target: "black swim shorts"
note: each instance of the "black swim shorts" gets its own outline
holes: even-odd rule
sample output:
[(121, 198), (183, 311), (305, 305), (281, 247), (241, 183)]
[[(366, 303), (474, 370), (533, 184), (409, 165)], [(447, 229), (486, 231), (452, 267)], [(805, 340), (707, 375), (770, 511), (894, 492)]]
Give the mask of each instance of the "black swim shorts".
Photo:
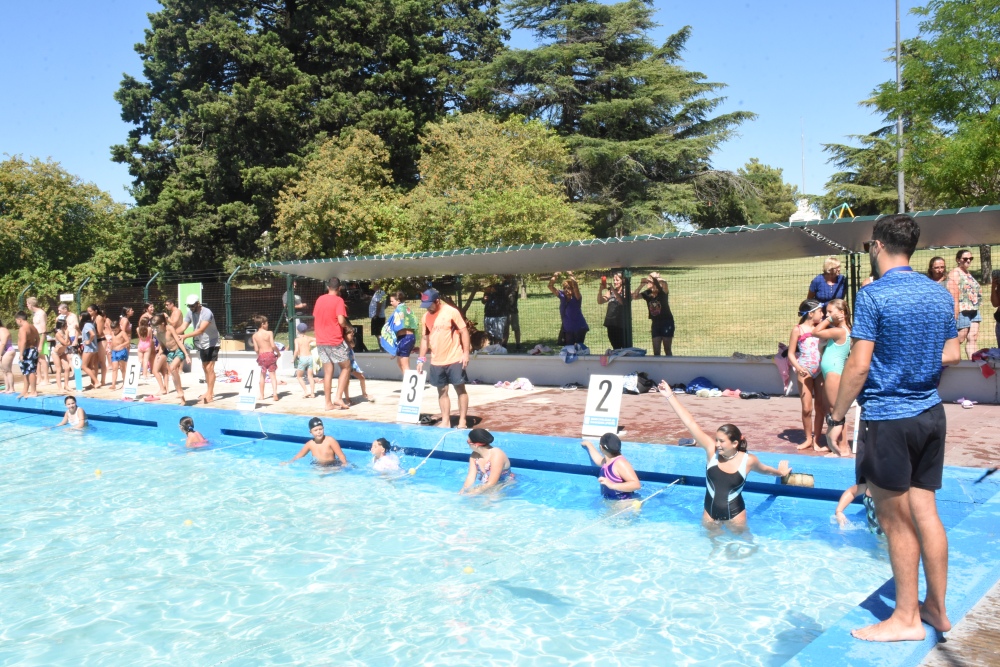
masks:
[(912, 487), (934, 491), (941, 489), (945, 447), (946, 419), (943, 405), (939, 403), (916, 416), (902, 419), (875, 421), (860, 420), (856, 464), (856, 476), (859, 483), (867, 482), (886, 490), (902, 492)]
[(430, 365), (427, 374), (427, 383), (437, 388), (442, 388), (450, 385), (458, 387), (465, 384), (469, 381), (466, 372), (461, 362), (456, 362), (446, 366), (440, 366)]
[(217, 362), (220, 348), (219, 346), (215, 346), (204, 349), (199, 349), (199, 355), (202, 363)]

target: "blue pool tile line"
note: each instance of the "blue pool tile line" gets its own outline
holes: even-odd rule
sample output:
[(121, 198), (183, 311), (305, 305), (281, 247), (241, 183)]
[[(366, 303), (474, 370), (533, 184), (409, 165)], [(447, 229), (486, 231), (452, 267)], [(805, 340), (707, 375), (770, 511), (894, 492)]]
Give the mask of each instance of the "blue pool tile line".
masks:
[[(1000, 578), (1000, 565), (991, 557), (1000, 550), (1000, 475), (987, 475), (984, 469), (947, 467), (938, 497), (939, 511), (948, 530), (950, 557), (948, 607), (951, 620), (956, 624)], [(80, 397), (79, 404), (93, 421), (150, 427), (174, 432), (181, 416), (192, 416), (198, 430), (211, 440), (222, 436), (256, 438), (298, 445), (308, 440), (308, 416), (275, 414), (112, 401)], [(849, 630), (884, 619), (891, 611), (893, 588), (891, 580), (824, 632), (786, 664), (796, 666), (839, 664), (887, 667), (916, 666), (935, 644), (937, 634), (928, 628), (928, 638), (922, 642), (878, 644), (853, 640)], [(325, 419), (326, 430), (347, 448), (365, 451), (372, 440), (383, 436), (412, 456), (423, 457), (436, 447), (434, 458), (464, 462), (470, 455), (464, 431), (404, 424)], [(755, 475), (746, 486), (748, 492), (836, 500), (842, 491), (854, 483), (854, 460), (757, 453), (762, 462), (775, 467), (786, 458), (793, 470), (814, 475), (815, 489), (782, 486), (779, 480)], [(593, 475), (595, 470), (579, 439), (496, 432), (496, 445), (503, 448), (515, 467)], [(683, 483), (694, 486), (704, 485), (705, 455), (701, 448), (625, 442), (622, 449), (643, 481), (670, 482), (683, 477)], [(26, 399), (0, 395), (0, 411), (61, 417), (64, 410), (61, 397)]]

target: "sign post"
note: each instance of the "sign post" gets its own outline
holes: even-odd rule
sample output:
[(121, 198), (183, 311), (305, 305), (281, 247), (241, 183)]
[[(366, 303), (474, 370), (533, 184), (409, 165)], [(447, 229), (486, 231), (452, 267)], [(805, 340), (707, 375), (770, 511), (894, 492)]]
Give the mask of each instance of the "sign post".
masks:
[(74, 374), (75, 386), (76, 391), (81, 392), (83, 391), (82, 364), (81, 356), (77, 354), (73, 354), (71, 358), (71, 362)]
[(139, 381), (140, 369), (140, 363), (138, 358), (134, 357), (129, 357), (126, 370), (124, 374), (122, 396), (122, 400), (137, 400), (137, 393)]
[(255, 380), (258, 380), (259, 371), (259, 367), (253, 367), (248, 372), (241, 386), (237, 404), (237, 409), (243, 411), (254, 411), (256, 406), (257, 396), (257, 388)]
[(617, 433), (618, 429), (624, 377), (619, 375), (591, 375), (589, 385), (585, 413), (583, 423), (582, 434), (588, 436), (600, 436), (606, 433)]
[(397, 422), (414, 423), (419, 423), (420, 408), (425, 386), (426, 373), (418, 373), (413, 370), (406, 370), (404, 374), (396, 420)]

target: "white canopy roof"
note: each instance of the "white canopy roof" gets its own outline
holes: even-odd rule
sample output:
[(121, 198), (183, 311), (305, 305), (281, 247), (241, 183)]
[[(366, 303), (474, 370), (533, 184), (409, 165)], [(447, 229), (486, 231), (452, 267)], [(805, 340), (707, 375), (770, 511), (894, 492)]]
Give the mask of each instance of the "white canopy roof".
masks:
[[(755, 262), (863, 251), (863, 244), (870, 239), (873, 225), (880, 215), (848, 219), (771, 224), (666, 234), (501, 247), (357, 257), (345, 257), (261, 263), (252, 266), (291, 275), (322, 280), (335, 276), (343, 280), (362, 280), (450, 275), (493, 275), (546, 273), (569, 270), (598, 270), (614, 268), (687, 266)], [(989, 244), (1000, 244), (1000, 206), (990, 206), (914, 213), (921, 228), (920, 248)]]

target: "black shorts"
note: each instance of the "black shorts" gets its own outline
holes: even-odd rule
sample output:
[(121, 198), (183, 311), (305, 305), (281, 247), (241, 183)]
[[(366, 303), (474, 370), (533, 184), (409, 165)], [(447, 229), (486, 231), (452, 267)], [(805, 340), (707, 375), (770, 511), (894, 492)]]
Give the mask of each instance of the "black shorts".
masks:
[(858, 483), (867, 482), (886, 490), (902, 492), (912, 487), (933, 491), (941, 489), (945, 448), (946, 426), (945, 411), (941, 403), (916, 416), (902, 419), (878, 421), (860, 420), (856, 464), (856, 475)]
[(430, 365), (427, 374), (427, 383), (437, 388), (442, 388), (449, 385), (456, 386), (462, 386), (468, 382), (468, 378), (465, 370), (460, 361), (446, 366), (440, 366)]
[(216, 346), (205, 349), (199, 349), (199, 355), (202, 363), (217, 362), (220, 346)]

